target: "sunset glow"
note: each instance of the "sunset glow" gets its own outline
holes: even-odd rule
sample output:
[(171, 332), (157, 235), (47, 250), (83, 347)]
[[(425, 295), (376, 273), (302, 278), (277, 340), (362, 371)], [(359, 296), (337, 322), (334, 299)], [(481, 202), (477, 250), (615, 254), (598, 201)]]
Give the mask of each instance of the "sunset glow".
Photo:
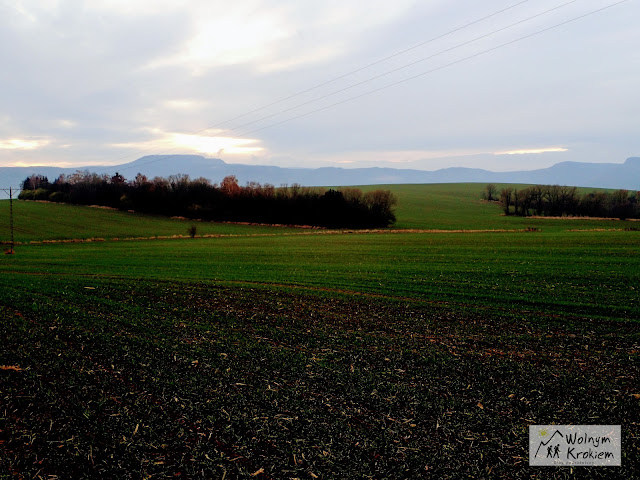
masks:
[(30, 140), (15, 138), (13, 139), (8, 139), (0, 140), (0, 149), (11, 150), (32, 150), (48, 144), (50, 141), (42, 140)]
[(557, 147), (552, 147), (548, 148), (541, 148), (523, 149), (504, 151), (493, 153), (496, 155), (508, 155), (529, 154), (536, 154), (558, 152), (565, 152), (569, 150), (567, 148)]

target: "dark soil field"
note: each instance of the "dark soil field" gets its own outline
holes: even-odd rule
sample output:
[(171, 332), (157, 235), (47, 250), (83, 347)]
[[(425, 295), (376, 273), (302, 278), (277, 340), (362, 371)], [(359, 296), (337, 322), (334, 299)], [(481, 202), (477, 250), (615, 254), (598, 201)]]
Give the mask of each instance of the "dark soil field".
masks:
[(511, 314), (444, 307), (428, 303), (391, 301), (380, 296), (355, 298), (307, 291), (150, 282), (61, 278), (52, 289), (42, 287), (43, 278), (36, 275), (3, 285), (1, 374), (0, 469), (17, 478), (453, 478), (569, 478), (612, 478), (611, 468), (546, 469), (538, 474), (528, 466), (527, 425), (553, 423), (623, 424), (624, 465), (614, 475), (633, 479), (638, 470), (639, 365), (637, 324), (562, 317)]

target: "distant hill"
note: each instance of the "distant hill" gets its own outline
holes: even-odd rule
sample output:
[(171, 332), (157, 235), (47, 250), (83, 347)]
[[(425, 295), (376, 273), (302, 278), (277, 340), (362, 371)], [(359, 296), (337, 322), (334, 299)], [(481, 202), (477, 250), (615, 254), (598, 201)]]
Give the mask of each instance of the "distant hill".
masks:
[(358, 168), (348, 169), (333, 167), (316, 168), (285, 168), (281, 167), (238, 164), (228, 164), (221, 160), (194, 155), (155, 155), (143, 157), (132, 162), (115, 166), (98, 166), (69, 168), (49, 167), (0, 167), (0, 188), (19, 187), (22, 181), (31, 174), (45, 175), (52, 181), (61, 174), (70, 174), (78, 170), (88, 170), (101, 174), (113, 175), (116, 171), (130, 179), (140, 172), (151, 178), (155, 176), (166, 177), (173, 174), (189, 174), (192, 178), (203, 177), (219, 183), (226, 175), (235, 175), (241, 184), (251, 181), (276, 185), (297, 183), (307, 186), (330, 186), (396, 184), (489, 182), (496, 183), (553, 184), (601, 188), (623, 188), (631, 190), (640, 190), (640, 157), (629, 158), (622, 164), (604, 163), (562, 162), (547, 168), (528, 171), (494, 172), (481, 169), (455, 167), (432, 171), (386, 168)]

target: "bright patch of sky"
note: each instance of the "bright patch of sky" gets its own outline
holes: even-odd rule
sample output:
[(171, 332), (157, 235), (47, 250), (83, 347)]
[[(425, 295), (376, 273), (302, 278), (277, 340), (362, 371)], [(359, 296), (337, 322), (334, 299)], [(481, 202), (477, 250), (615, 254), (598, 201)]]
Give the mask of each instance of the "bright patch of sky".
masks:
[(133, 149), (142, 152), (149, 152), (154, 150), (159, 146), (164, 149), (167, 153), (175, 153), (176, 150), (184, 150), (195, 153), (218, 157), (222, 155), (254, 155), (263, 151), (263, 147), (256, 145), (260, 142), (255, 139), (227, 137), (215, 134), (209, 135), (170, 133), (156, 131), (153, 139), (145, 142), (117, 143), (111, 146), (124, 149)]
[(565, 152), (569, 149), (558, 147), (550, 147), (548, 148), (541, 148), (523, 149), (511, 150), (499, 152), (495, 152), (495, 155), (507, 155), (528, 154), (537, 154), (555, 152)]
[(9, 139), (0, 139), (0, 150), (31, 150), (39, 148), (46, 146), (49, 142), (45, 140), (24, 139), (16, 138)]
[(505, 170), (542, 168), (561, 161), (621, 162), (640, 153), (637, 125), (640, 114), (640, 35), (638, 2), (610, 0), (462, 1), (373, 0), (368, 2), (337, 0), (311, 2), (264, 0), (221, 1), (217, 0), (0, 0), (0, 57), (5, 68), (0, 78), (3, 97), (0, 112), (0, 165), (117, 165), (148, 154), (198, 153), (230, 162), (303, 167), (336, 166), (384, 166), (429, 169), (460, 166)]

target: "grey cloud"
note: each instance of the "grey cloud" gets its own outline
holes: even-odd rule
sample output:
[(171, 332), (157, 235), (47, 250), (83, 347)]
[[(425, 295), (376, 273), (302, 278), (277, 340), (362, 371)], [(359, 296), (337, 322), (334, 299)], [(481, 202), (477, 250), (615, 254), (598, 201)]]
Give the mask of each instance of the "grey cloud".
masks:
[[(357, 12), (352, 5), (353, 29), (347, 21), (322, 18), (322, 14), (341, 14), (339, 1), (315, 13), (308, 5), (254, 2), (256, 16), (275, 10), (286, 20), (290, 35), (269, 45), (264, 57), (235, 64), (205, 65), (197, 73), (188, 65), (157, 62), (183, 53), (195, 31), (194, 11), (174, 8), (144, 14), (87, 7), (85, 3), (65, 0), (55, 9), (37, 11), (35, 23), (13, 9), (0, 16), (0, 56), (7, 67), (0, 75), (2, 92), (0, 138), (43, 136), (54, 138), (50, 148), (39, 151), (0, 151), (0, 165), (18, 158), (63, 158), (79, 162), (127, 154), (109, 144), (149, 141), (159, 136), (150, 131), (193, 133), (334, 78), (429, 39), (511, 4), (507, 2), (462, 2), (454, 7), (448, 2), (408, 2), (387, 13), (388, 19), (370, 18), (359, 27)], [(636, 92), (640, 71), (640, 35), (635, 24), (640, 8), (630, 1), (610, 10), (350, 102), (248, 135), (261, 140), (268, 150), (263, 159), (298, 158), (304, 167), (305, 151), (315, 167), (322, 164), (321, 152), (335, 157), (338, 153), (413, 150), (477, 149), (483, 151), (509, 147), (570, 146), (562, 160), (622, 161), (622, 157), (638, 155), (636, 126), (640, 105)], [(272, 124), (425, 72), (602, 6), (606, 3), (593, 0), (576, 4), (531, 22), (309, 105), (232, 132), (238, 134)], [(421, 47), (366, 70), (222, 126), (226, 129), (267, 116), (425, 57), (560, 3), (545, 0), (526, 4), (459, 33)], [(170, 100), (193, 100), (200, 108), (177, 108)], [(272, 64), (288, 65), (279, 71), (263, 67)], [(329, 56), (316, 56), (324, 47), (332, 51)], [(75, 123), (71, 127), (60, 124), (61, 119)], [(61, 152), (59, 145), (73, 145)], [(613, 158), (601, 158), (608, 150)]]

